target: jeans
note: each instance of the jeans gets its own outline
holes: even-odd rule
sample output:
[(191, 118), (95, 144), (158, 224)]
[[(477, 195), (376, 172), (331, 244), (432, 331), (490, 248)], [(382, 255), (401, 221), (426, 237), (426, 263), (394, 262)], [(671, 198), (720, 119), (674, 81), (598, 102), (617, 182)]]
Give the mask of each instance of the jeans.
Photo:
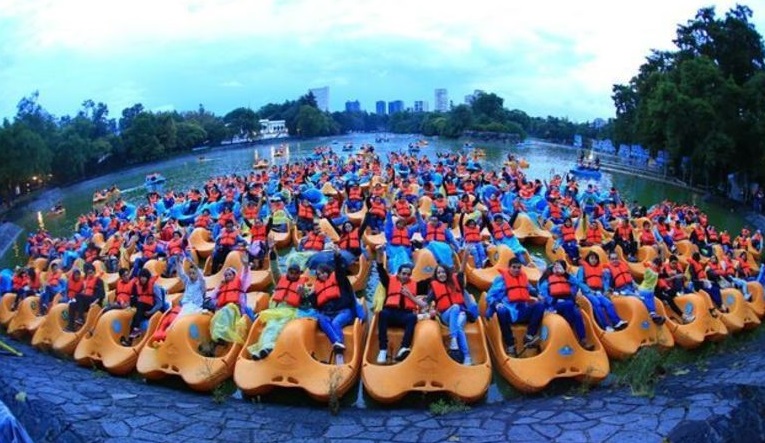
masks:
[(509, 345), (514, 343), (514, 337), (512, 331), (512, 324), (516, 322), (524, 322), (528, 324), (526, 335), (536, 336), (544, 315), (544, 304), (539, 302), (530, 304), (523, 302), (512, 302), (507, 304), (503, 303), (498, 306), (496, 311), (505, 344)]
[(636, 296), (639, 297), (648, 310), (649, 314), (656, 314), (656, 309), (654, 295), (654, 290), (639, 289)]
[(153, 307), (152, 305), (147, 303), (137, 302), (136, 305), (136, 311), (131, 321), (131, 330), (139, 329), (142, 321), (148, 318), (147, 314)]
[(417, 321), (417, 316), (415, 312), (409, 310), (394, 308), (384, 307), (378, 315), (378, 328), (379, 350), (387, 350), (388, 344), (388, 339), (387, 332), (389, 325), (403, 327), (404, 333), (402, 340), (401, 347), (411, 348), (414, 331)]
[(481, 242), (475, 242), (467, 243), (466, 241), (465, 245), (472, 254), (474, 258), (476, 268), (482, 268), (487, 256), (484, 246)]
[(584, 321), (581, 312), (573, 300), (557, 300), (552, 303), (552, 307), (554, 308), (555, 312), (565, 318), (568, 323), (572, 326), (579, 341), (585, 340), (586, 336)]
[(467, 316), (460, 305), (455, 304), (439, 314), (441, 322), (449, 327), (450, 333), (450, 337), (456, 339), (459, 350), (465, 355), (470, 355), (465, 330), (465, 325), (467, 320)]
[(616, 311), (613, 302), (608, 298), (598, 293), (594, 293), (592, 294), (585, 294), (585, 296), (592, 306), (593, 310), (593, 315), (596, 321), (601, 328), (604, 328), (608, 326), (612, 326), (621, 321), (621, 319)]
[(563, 242), (561, 246), (564, 250), (569, 258), (573, 261), (577, 261), (580, 257), (578, 245), (577, 241), (572, 241), (568, 242)]
[(332, 344), (337, 343), (344, 343), (343, 328), (348, 325), (351, 324), (354, 318), (354, 312), (350, 309), (343, 309), (333, 315), (322, 313), (318, 313), (318, 324), (321, 330), (325, 333)]

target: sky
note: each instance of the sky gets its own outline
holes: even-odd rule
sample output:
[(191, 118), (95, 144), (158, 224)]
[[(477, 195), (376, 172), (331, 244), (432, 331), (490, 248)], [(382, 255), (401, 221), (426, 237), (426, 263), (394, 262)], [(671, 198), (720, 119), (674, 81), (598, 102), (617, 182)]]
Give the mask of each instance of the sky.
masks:
[[(149, 110), (193, 110), (201, 104), (219, 115), (241, 106), (257, 109), (264, 104), (298, 98), (310, 88), (330, 86), (330, 111), (343, 110), (346, 100), (359, 100), (363, 109), (373, 112), (376, 100), (403, 100), (408, 108), (417, 100), (425, 100), (433, 110), (435, 88), (446, 88), (455, 106), (475, 89), (497, 93), (510, 109), (518, 108), (534, 116), (557, 116), (579, 121), (613, 117), (612, 84), (629, 82), (652, 48), (671, 49), (677, 25), (691, 19), (699, 8), (713, 5), (722, 16), (736, 1), (672, 0), (615, 1), (611, 0), (473, 0), (469, 2), (418, 0), (147, 0), (116, 1), (90, 0), (0, 0), (0, 118), (14, 116), (17, 101), (38, 89), (42, 106), (55, 115), (75, 114), (86, 99), (107, 103), (114, 118), (125, 108), (141, 102)], [(765, 33), (765, 1), (749, 0), (758, 32)]]

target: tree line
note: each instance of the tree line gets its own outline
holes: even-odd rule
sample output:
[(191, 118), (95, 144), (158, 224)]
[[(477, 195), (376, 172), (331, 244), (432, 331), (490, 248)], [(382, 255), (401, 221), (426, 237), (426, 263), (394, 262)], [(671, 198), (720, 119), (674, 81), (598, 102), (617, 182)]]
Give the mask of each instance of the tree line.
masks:
[(289, 136), (310, 137), (358, 132), (418, 133), (456, 138), (466, 131), (475, 131), (514, 134), (521, 140), (529, 135), (554, 141), (570, 143), (575, 133), (596, 138), (597, 132), (589, 123), (577, 124), (564, 119), (531, 117), (522, 111), (505, 109), (503, 99), (492, 93), (480, 94), (471, 105), (459, 105), (447, 112), (402, 112), (386, 115), (363, 112), (324, 112), (318, 109), (315, 98), (310, 92), (294, 100), (288, 100), (281, 104), (269, 103), (256, 110), (239, 107), (220, 117), (200, 106), (197, 110), (184, 112), (168, 111), (152, 112), (139, 103), (124, 109), (118, 118), (111, 117), (106, 103), (84, 100), (76, 115), (54, 116), (40, 105), (38, 91), (19, 101), (15, 118), (4, 120), (0, 126), (0, 144), (4, 158), (0, 165), (0, 196), (5, 200), (14, 195), (15, 188), (44, 183), (64, 184), (112, 171), (128, 165), (152, 161), (201, 146), (216, 146), (227, 140), (252, 138), (260, 129), (259, 119), (284, 120)]
[(610, 128), (610, 136), (618, 143), (639, 143), (653, 151), (666, 150), (676, 175), (697, 184), (716, 186), (724, 184), (731, 173), (740, 173), (744, 180), (762, 180), (765, 176), (765, 57), (762, 38), (751, 22), (752, 10), (739, 4), (720, 17), (712, 7), (700, 9), (694, 18), (677, 26), (674, 51), (653, 51), (627, 84), (613, 85), (613, 98), (617, 116)]

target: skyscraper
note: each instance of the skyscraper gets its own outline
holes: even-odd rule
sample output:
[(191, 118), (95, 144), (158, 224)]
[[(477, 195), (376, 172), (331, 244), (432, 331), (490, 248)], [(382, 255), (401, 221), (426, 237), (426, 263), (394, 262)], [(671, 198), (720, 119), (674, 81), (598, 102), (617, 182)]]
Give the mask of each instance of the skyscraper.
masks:
[(386, 113), (386, 102), (381, 100), (376, 102), (376, 114), (381, 115), (385, 115)]
[(345, 106), (345, 111), (348, 112), (360, 112), (361, 110), (360, 106), (360, 102), (357, 100), (353, 101), (346, 101)]
[(449, 111), (449, 105), (448, 94), (447, 89), (443, 88), (435, 89), (435, 101), (434, 110), (438, 112), (445, 112)]
[(314, 88), (309, 90), (314, 96), (316, 100), (318, 109), (322, 111), (328, 112), (329, 110), (330, 91), (328, 86), (320, 88)]
[(389, 114), (393, 114), (397, 112), (403, 112), (404, 110), (404, 104), (402, 100), (398, 100), (394, 101), (388, 102), (388, 112)]
[(428, 103), (427, 101), (418, 100), (414, 102), (414, 112), (428, 112), (429, 108)]

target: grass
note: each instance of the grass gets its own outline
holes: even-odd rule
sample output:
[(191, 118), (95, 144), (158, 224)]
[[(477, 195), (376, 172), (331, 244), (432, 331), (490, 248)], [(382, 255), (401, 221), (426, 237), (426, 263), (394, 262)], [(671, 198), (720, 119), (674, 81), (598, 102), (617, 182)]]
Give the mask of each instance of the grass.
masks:
[(431, 414), (436, 416), (440, 416), (456, 412), (462, 412), (470, 410), (470, 407), (463, 402), (455, 399), (445, 399), (441, 398), (429, 404), (429, 410)]
[(227, 379), (216, 387), (211, 393), (212, 399), (216, 404), (222, 404), (236, 392), (237, 388), (235, 384), (232, 379)]
[(707, 372), (709, 365), (709, 358), (715, 355), (732, 353), (742, 350), (748, 343), (764, 334), (765, 328), (758, 328), (753, 331), (744, 331), (729, 337), (720, 342), (714, 343), (706, 342), (697, 349), (687, 350), (677, 347), (667, 351), (661, 351), (656, 347), (643, 348), (629, 360), (617, 362), (613, 362), (611, 373), (615, 376), (617, 385), (630, 387), (633, 395), (652, 398), (655, 393), (656, 384), (664, 377), (668, 375), (682, 376), (690, 371), (686, 368), (691, 365), (701, 372)]

